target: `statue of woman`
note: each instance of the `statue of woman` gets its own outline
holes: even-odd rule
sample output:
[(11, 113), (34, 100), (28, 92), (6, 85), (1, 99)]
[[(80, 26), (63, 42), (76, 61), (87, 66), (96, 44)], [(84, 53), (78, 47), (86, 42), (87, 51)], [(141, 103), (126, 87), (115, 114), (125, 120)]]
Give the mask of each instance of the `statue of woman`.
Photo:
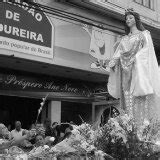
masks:
[(144, 28), (141, 22), (139, 14), (132, 9), (128, 9), (125, 13), (125, 29), (126, 35), (122, 37), (120, 41), (112, 58), (109, 63), (110, 70), (110, 74), (108, 82), (108, 90), (111, 95), (116, 98), (120, 98), (120, 102), (121, 109), (123, 109), (126, 113), (134, 118), (136, 123), (141, 126), (145, 119), (149, 120), (156, 119), (160, 118), (160, 104), (158, 105), (158, 99), (160, 103), (160, 78), (159, 72), (158, 65), (150, 32)]

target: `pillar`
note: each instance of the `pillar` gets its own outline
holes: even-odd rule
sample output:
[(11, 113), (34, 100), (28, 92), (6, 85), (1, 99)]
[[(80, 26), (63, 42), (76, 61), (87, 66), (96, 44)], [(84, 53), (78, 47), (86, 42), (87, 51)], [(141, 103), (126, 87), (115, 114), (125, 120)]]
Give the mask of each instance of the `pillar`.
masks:
[(52, 119), (51, 120), (51, 123), (56, 122), (60, 123), (61, 121), (61, 101), (50, 101), (48, 105), (48, 118)]

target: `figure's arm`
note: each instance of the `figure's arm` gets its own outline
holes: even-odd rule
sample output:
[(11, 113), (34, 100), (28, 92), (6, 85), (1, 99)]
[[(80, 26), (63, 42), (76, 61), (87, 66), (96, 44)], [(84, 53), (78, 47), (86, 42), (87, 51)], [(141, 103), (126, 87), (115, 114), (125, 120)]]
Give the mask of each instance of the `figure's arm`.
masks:
[(131, 49), (129, 51), (125, 52), (123, 52), (122, 56), (121, 54), (122, 59), (125, 58), (133, 57), (137, 58), (135, 56), (141, 52), (139, 51), (141, 51), (145, 50), (145, 52), (148, 45), (147, 44), (147, 37), (144, 36), (144, 33), (143, 33), (139, 35), (138, 39), (135, 40), (134, 44), (133, 44)]
[(115, 47), (116, 47), (115, 53), (114, 54), (112, 58), (109, 63), (109, 67), (112, 68), (118, 64), (119, 62), (120, 56), (122, 52), (122, 48), (121, 41), (119, 41), (115, 43), (114, 46)]
[(141, 49), (138, 50), (136, 54), (136, 58), (140, 56), (147, 56), (148, 54), (147, 50), (148, 52), (149, 42), (148, 36), (150, 36), (150, 35), (149, 31), (145, 31), (144, 33), (140, 35), (140, 39), (141, 43), (140, 45), (142, 45)]
[[(152, 60), (156, 59), (153, 57), (155, 53), (154, 52), (154, 48), (152, 51), (153, 46), (151, 37), (149, 31), (145, 31), (143, 32), (142, 33), (142, 37), (140, 37), (142, 41), (143, 42), (141, 47), (138, 51), (135, 56), (135, 65), (136, 73), (135, 71), (136, 77), (135, 82), (135, 86), (133, 94), (135, 96), (142, 96), (155, 93), (154, 92), (154, 88), (153, 88), (155, 81), (153, 80), (157, 78), (155, 77), (154, 76), (155, 71), (154, 65), (155, 65)], [(151, 58), (150, 55), (153, 54), (153, 55)], [(151, 52), (150, 50), (151, 48)], [(153, 67), (154, 69), (152, 69)]]
[(11, 147), (12, 146), (19, 144), (25, 140), (32, 138), (35, 134), (34, 131), (28, 131), (27, 134), (24, 135), (20, 137), (15, 139), (13, 138), (11, 143)]
[(12, 146), (15, 145), (19, 144), (20, 143), (29, 137), (27, 136), (29, 135), (25, 135), (20, 137), (16, 139), (13, 139), (12, 142)]

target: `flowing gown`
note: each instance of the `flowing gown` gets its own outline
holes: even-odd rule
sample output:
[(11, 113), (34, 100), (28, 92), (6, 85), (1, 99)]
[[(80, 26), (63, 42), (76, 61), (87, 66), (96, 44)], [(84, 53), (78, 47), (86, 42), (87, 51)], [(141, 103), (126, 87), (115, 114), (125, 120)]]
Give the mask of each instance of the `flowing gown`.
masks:
[[(137, 125), (141, 125), (145, 120), (160, 120), (160, 75), (157, 61), (155, 53), (151, 36), (149, 31), (145, 30), (138, 33), (134, 35), (129, 35), (122, 37), (122, 38), (109, 64), (110, 68), (111, 68), (108, 83), (108, 88), (109, 94), (116, 98), (120, 98), (120, 108), (124, 110), (126, 113), (134, 118)], [(129, 53), (129, 51), (126, 55), (126, 52), (136, 45), (135, 41), (141, 41), (138, 44), (138, 50), (135, 50), (135, 52)]]

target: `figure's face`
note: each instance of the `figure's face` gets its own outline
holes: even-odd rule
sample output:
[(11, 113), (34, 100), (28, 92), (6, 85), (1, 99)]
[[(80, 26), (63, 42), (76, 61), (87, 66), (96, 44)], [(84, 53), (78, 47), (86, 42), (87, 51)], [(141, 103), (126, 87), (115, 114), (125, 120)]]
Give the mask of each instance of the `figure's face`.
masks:
[(17, 121), (15, 124), (15, 127), (17, 131), (20, 131), (21, 127), (21, 122)]
[(129, 28), (135, 25), (136, 25), (135, 17), (132, 15), (130, 14), (126, 16), (126, 23)]
[(45, 145), (44, 144), (44, 140), (42, 136), (40, 135), (39, 134), (36, 138), (36, 145), (37, 147)]

